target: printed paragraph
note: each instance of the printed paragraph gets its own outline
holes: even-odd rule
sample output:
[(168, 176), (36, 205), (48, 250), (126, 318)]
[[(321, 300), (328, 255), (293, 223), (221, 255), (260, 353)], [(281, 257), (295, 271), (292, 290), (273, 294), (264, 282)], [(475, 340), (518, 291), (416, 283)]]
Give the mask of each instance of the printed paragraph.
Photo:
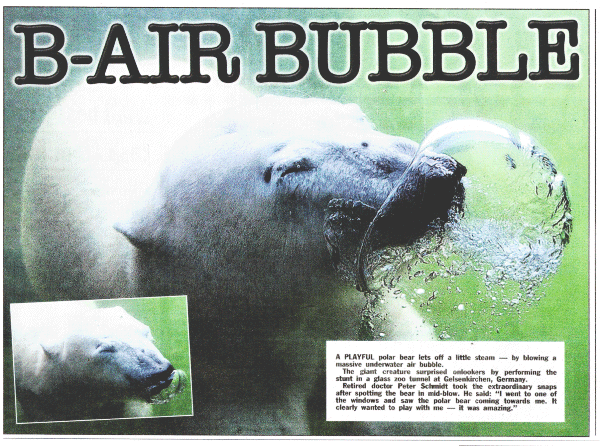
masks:
[(327, 341), (327, 421), (385, 421), (564, 422), (564, 342), (411, 342)]

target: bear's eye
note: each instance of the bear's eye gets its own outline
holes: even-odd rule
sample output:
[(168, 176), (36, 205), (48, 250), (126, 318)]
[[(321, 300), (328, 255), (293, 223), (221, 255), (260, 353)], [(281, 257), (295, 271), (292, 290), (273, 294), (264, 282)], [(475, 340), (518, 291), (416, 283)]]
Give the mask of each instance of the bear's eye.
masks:
[(112, 353), (116, 352), (116, 347), (114, 344), (106, 343), (102, 343), (97, 346), (96, 352), (99, 353)]
[(303, 158), (301, 159), (287, 164), (273, 165), (269, 166), (263, 173), (263, 179), (266, 183), (270, 183), (274, 172), (279, 175), (279, 180), (289, 174), (309, 171), (315, 169), (315, 165), (307, 158)]
[(363, 142), (362, 141), (361, 146), (365, 148), (369, 147), (369, 144), (367, 142)]
[(280, 176), (282, 178), (287, 175), (293, 173), (303, 172), (311, 170), (315, 168), (314, 164), (310, 160), (306, 158), (301, 159), (288, 165), (281, 167), (282, 172)]
[(263, 175), (263, 178), (266, 183), (269, 183), (271, 180), (273, 166), (269, 166), (265, 171)]

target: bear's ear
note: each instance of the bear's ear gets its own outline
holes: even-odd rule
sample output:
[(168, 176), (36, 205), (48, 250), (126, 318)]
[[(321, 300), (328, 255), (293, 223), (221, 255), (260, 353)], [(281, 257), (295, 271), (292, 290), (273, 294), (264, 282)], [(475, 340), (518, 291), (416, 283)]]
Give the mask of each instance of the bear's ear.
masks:
[(124, 235), (133, 246), (139, 249), (144, 250), (148, 250), (152, 248), (153, 244), (153, 240), (147, 233), (144, 228), (130, 222), (116, 222), (113, 226), (115, 230)]
[(158, 206), (148, 205), (133, 213), (131, 217), (118, 220), (112, 225), (114, 229), (124, 235), (135, 248), (145, 251), (167, 251), (169, 244), (168, 235), (170, 230), (168, 220), (165, 216), (165, 212), (163, 206)]
[(162, 250), (166, 244), (165, 235), (169, 233), (167, 226), (169, 221), (164, 201), (159, 192), (153, 192), (141, 198), (125, 215), (118, 216), (113, 225), (114, 229), (124, 235), (133, 246), (141, 250), (147, 251), (152, 250)]
[(58, 360), (61, 356), (63, 352), (65, 347), (64, 343), (46, 342), (41, 342), (40, 345), (47, 359), (54, 361)]

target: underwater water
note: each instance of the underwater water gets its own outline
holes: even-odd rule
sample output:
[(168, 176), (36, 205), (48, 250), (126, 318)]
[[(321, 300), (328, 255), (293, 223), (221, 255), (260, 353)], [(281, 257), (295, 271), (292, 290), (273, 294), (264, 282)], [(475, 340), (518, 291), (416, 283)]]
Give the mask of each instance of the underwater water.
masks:
[[(572, 230), (571, 206), (566, 181), (546, 152), (526, 135), (486, 121), (452, 121), (431, 131), (435, 138), (427, 137), (425, 144), (430, 151), (449, 152), (468, 169), (463, 181), (465, 199), (454, 209), (450, 209), (450, 220), (410, 245), (391, 248), (370, 254), (367, 264), (370, 293), (377, 295), (391, 292), (392, 296), (406, 300), (408, 304), (426, 309), (441, 339), (449, 339), (463, 331), (482, 330), (499, 330), (511, 313), (519, 314), (526, 311), (544, 296), (544, 285), (558, 270)], [(436, 320), (437, 307), (446, 305), (449, 300), (453, 309), (472, 314), (472, 324), (452, 325), (443, 326)], [(460, 282), (465, 280), (462, 275), (480, 286), (475, 293), (463, 293)], [(486, 141), (500, 134), (503, 142)], [(435, 136), (444, 127), (451, 127), (449, 132)]]
[[(458, 118), (478, 118), (507, 123), (533, 136), (546, 150), (567, 184), (572, 226), (568, 244), (559, 245), (546, 230), (554, 231), (551, 222), (534, 217), (551, 215), (557, 203), (543, 198), (546, 185), (517, 153), (497, 151), (488, 146), (450, 154), (468, 166), (466, 214), (446, 227), (443, 237), (432, 236), (409, 248), (383, 251), (367, 259), (371, 286), (386, 291), (384, 299), (402, 299), (419, 309), (425, 322), (433, 325), (440, 339), (479, 341), (560, 341), (565, 343), (565, 423), (456, 423), (453, 435), (510, 436), (583, 436), (589, 433), (589, 273), (589, 162), (588, 17), (586, 11), (364, 10), (287, 10), (95, 9), (6, 9), (4, 27), (4, 352), (10, 352), (10, 326), (7, 303), (31, 300), (33, 295), (21, 260), (19, 238), (20, 192), (23, 170), (34, 133), (49, 109), (89, 72), (73, 71), (65, 81), (51, 88), (16, 88), (11, 79), (21, 73), (21, 38), (10, 30), (13, 23), (60, 23), (69, 33), (69, 49), (98, 55), (110, 24), (118, 20), (127, 26), (137, 58), (156, 58), (156, 38), (146, 30), (149, 22), (173, 23), (215, 21), (227, 24), (232, 32), (232, 54), (238, 54), (245, 63), (240, 83), (258, 95), (269, 93), (306, 97), (323, 97), (359, 105), (379, 131), (423, 141), (428, 131), (441, 123)], [(263, 55), (255, 49), (263, 45), (263, 36), (254, 30), (255, 21), (294, 21), (303, 25), (311, 21), (404, 20), (419, 28), (419, 43), (414, 47), (424, 60), (421, 74), (431, 70), (431, 35), (419, 27), (424, 20), (458, 20), (468, 23), (476, 34), (471, 48), (478, 60), (477, 72), (486, 70), (484, 31), (474, 27), (477, 20), (507, 20), (512, 27), (499, 33), (500, 47), (498, 65), (507, 72), (516, 69), (517, 54), (524, 52), (530, 55), (529, 71), (535, 71), (536, 35), (525, 23), (532, 18), (543, 20), (579, 20), (580, 79), (567, 82), (479, 82), (474, 76), (461, 82), (424, 82), (420, 76), (407, 83), (370, 83), (365, 75), (377, 71), (375, 57), (376, 35), (364, 33), (361, 73), (354, 82), (344, 85), (325, 84), (312, 74), (295, 85), (258, 85), (253, 76), (264, 71)], [(56, 424), (29, 428), (14, 425), (11, 357), (4, 353), (4, 433), (99, 433), (150, 434), (161, 429), (148, 420), (89, 423)], [(346, 71), (345, 36), (337, 31), (332, 39), (332, 70)], [(390, 56), (391, 70), (406, 71), (406, 60), (400, 56)], [(185, 39), (174, 35), (173, 52), (185, 52)], [(313, 59), (317, 42), (309, 32), (306, 49)], [(460, 70), (460, 57), (448, 62)], [(179, 419), (160, 419), (175, 426)], [(515, 175), (518, 181), (506, 180), (506, 174)]]

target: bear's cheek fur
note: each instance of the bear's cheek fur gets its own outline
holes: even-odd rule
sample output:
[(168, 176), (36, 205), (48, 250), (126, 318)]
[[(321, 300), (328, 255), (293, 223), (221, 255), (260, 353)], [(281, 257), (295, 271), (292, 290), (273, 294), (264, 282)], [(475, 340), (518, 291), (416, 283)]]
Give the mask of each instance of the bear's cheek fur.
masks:
[(58, 358), (60, 370), (63, 376), (63, 381), (67, 387), (72, 383), (79, 383), (98, 390), (102, 389), (102, 393), (110, 393), (118, 390), (123, 391), (128, 389), (129, 383), (126, 377), (126, 371), (133, 361), (124, 360), (123, 356), (117, 353), (105, 354), (98, 354), (91, 342), (87, 345), (72, 343), (65, 345), (65, 350), (62, 356)]
[[(313, 173), (299, 174), (282, 182), (269, 184), (264, 181), (261, 170), (257, 165), (222, 178), (217, 185), (209, 184), (210, 176), (187, 182), (163, 181), (163, 188), (155, 195), (169, 198), (154, 209), (145, 209), (141, 217), (134, 217), (133, 234), (137, 232), (152, 234), (151, 249), (136, 249), (134, 262), (139, 295), (152, 290), (157, 281), (165, 283), (161, 288), (163, 293), (191, 293), (190, 289), (201, 287), (218, 287), (220, 297), (239, 286), (241, 294), (250, 282), (263, 289), (263, 293), (273, 293), (268, 289), (273, 286), (279, 289), (295, 277), (312, 276), (319, 267), (326, 266), (327, 253), (323, 235), (323, 227), (327, 203), (334, 193), (330, 183), (324, 182), (321, 189), (313, 192), (308, 189), (316, 180)], [(173, 277), (186, 284), (181, 287), (173, 283)], [(155, 227), (159, 230), (146, 230), (143, 226)], [(215, 293), (203, 292), (207, 298)], [(266, 275), (272, 279), (262, 280)]]

